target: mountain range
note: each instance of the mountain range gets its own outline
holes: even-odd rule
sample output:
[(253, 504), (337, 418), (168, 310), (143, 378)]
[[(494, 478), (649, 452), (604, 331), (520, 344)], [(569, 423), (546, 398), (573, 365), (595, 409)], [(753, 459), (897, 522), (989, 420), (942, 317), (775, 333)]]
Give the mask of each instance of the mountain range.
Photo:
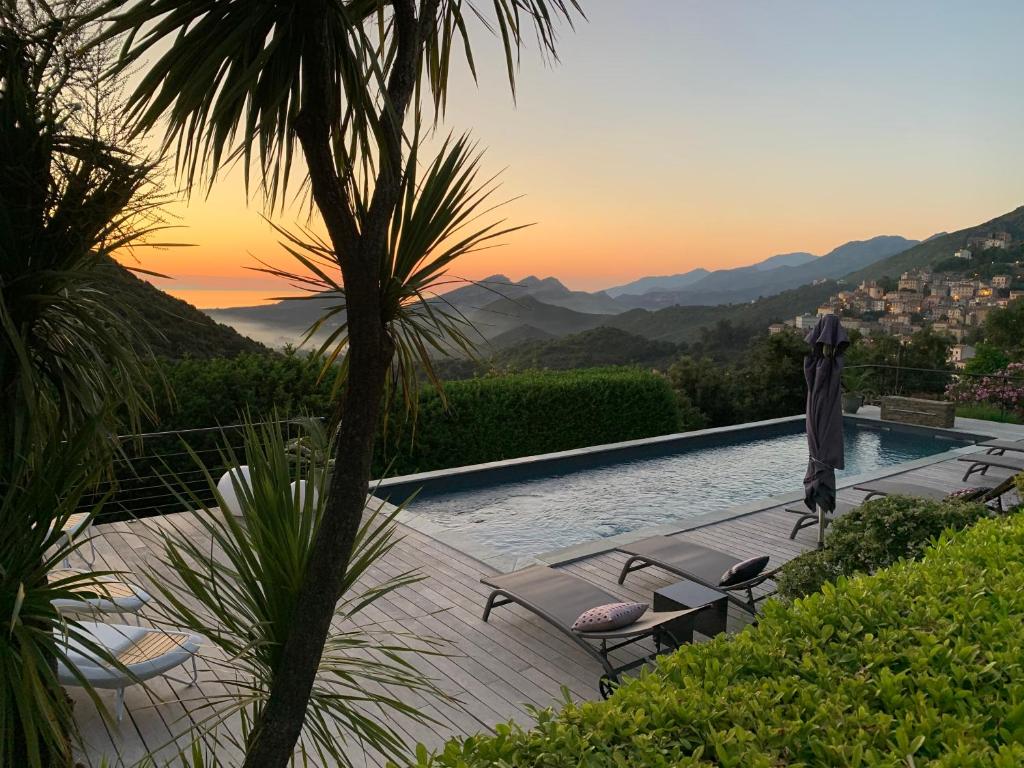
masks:
[[(651, 276), (597, 292), (573, 291), (553, 277), (530, 276), (516, 281), (501, 273), (455, 289), (431, 301), (453, 308), (475, 326), (481, 342), (495, 350), (582, 333), (599, 327), (616, 328), (650, 340), (689, 343), (699, 339), (703, 330), (725, 320), (760, 331), (769, 323), (811, 311), (840, 288), (837, 279), (847, 285), (885, 275), (896, 277), (904, 270), (932, 265), (948, 257), (972, 237), (1005, 230), (1016, 240), (1024, 240), (1024, 207), (968, 229), (936, 235), (920, 242), (899, 236), (887, 235), (846, 243), (819, 257), (807, 252), (780, 254), (743, 268), (711, 271), (700, 269), (669, 276)], [(208, 311), (211, 316), (273, 346), (295, 342), (333, 301), (326, 296), (306, 300)]]
[[(571, 290), (554, 277), (529, 276), (517, 281), (499, 273), (450, 291), (434, 300), (440, 305), (450, 306), (466, 317), (485, 340), (500, 348), (512, 343), (580, 332), (609, 323), (609, 318), (639, 309), (654, 310), (677, 306), (715, 306), (747, 302), (819, 280), (837, 278), (875, 260), (885, 258), (916, 243), (901, 237), (884, 236), (842, 245), (824, 256), (801, 252), (775, 255), (748, 267), (713, 271), (697, 269), (678, 275), (645, 278), (603, 291), (590, 292)], [(297, 342), (333, 300), (314, 297), (259, 306), (206, 310), (214, 319), (275, 347)], [(324, 333), (342, 321), (338, 315), (324, 328)]]
[(823, 279), (836, 279), (917, 245), (918, 241), (896, 236), (880, 236), (863, 241), (848, 242), (819, 257), (808, 253), (782, 254), (750, 266), (714, 271), (680, 288), (673, 288), (653, 282), (646, 284), (646, 290), (639, 292), (620, 293), (615, 300), (631, 307), (653, 309), (676, 305), (712, 305), (742, 302), (776, 294), (784, 290)]

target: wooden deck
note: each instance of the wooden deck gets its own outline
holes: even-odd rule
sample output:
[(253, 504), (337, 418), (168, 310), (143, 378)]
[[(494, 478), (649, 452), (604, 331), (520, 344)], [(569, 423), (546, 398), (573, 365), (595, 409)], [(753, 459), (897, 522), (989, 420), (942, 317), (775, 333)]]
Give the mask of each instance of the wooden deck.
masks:
[[(490, 570), (479, 561), (415, 530), (403, 528), (404, 538), (388, 558), (373, 568), (367, 577), (373, 582), (415, 567), (428, 577), (422, 582), (388, 596), (367, 612), (365, 619), (383, 629), (414, 632), (448, 640), (448, 657), (418, 657), (417, 665), (457, 701), (418, 701), (438, 723), (425, 726), (404, 719), (395, 723), (410, 741), (437, 747), (453, 735), (477, 733), (508, 719), (529, 723), (525, 705), (547, 706), (559, 702), (563, 685), (577, 699), (596, 699), (600, 669), (588, 656), (552, 628), (517, 607), (497, 608), (488, 624), (479, 618), (488, 591), (478, 580)], [(201, 653), (198, 685), (192, 688), (160, 679), (127, 689), (125, 718), (118, 728), (108, 728), (83, 693), (73, 689), (76, 711), (85, 739), (84, 761), (96, 767), (104, 756), (114, 765), (130, 765), (152, 750), (161, 765), (174, 755), (173, 741), (201, 718), (200, 703), (223, 690), (218, 678), (225, 674), (214, 649), (208, 646)], [(679, 536), (740, 556), (770, 555), (775, 566), (814, 546), (816, 529), (804, 529), (793, 542), (788, 538), (795, 516), (778, 507), (694, 529)], [(145, 586), (146, 565), (152, 563), (150, 526), (174, 526), (201, 536), (187, 513), (136, 522), (97, 526), (98, 568), (128, 571)], [(625, 557), (611, 551), (558, 566), (627, 599), (649, 600), (653, 589), (675, 581), (671, 576), (652, 568), (633, 574), (622, 587), (615, 580)], [(901, 473), (900, 479), (945, 489), (960, 488), (964, 465), (952, 460)], [(1004, 470), (992, 470), (987, 478), (974, 478), (967, 485), (981, 485), (1007, 476)], [(730, 615), (730, 632), (742, 628), (747, 618), (734, 607)], [(844, 488), (839, 498), (856, 503), (863, 494)], [(367, 754), (355, 762), (380, 765), (378, 756)], [(112, 693), (99, 693), (112, 706)]]

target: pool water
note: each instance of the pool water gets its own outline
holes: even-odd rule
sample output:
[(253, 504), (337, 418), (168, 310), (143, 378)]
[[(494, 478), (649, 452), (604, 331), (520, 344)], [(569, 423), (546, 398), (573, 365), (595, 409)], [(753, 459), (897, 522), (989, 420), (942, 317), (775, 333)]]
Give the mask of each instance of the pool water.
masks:
[[(642, 458), (462, 490), (422, 493), (408, 508), (451, 531), (457, 531), (495, 551), (524, 556), (560, 549), (581, 542), (686, 519), (783, 493), (800, 491), (808, 457), (805, 433), (757, 437), (734, 435), (725, 442), (659, 456)], [(844, 430), (846, 466), (836, 477), (851, 476), (940, 453), (963, 444), (927, 434), (860, 428), (847, 422)]]

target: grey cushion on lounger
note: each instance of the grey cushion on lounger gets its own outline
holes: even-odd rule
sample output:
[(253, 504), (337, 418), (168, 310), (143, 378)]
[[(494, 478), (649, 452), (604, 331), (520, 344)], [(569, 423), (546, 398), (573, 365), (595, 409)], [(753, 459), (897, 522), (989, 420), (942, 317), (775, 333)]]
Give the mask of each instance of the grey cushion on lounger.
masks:
[(648, 605), (644, 603), (628, 602), (617, 602), (594, 607), (582, 613), (576, 620), (572, 626), (572, 630), (579, 632), (605, 632), (625, 627), (634, 623), (646, 612)]
[(761, 573), (769, 561), (769, 556), (758, 556), (737, 563), (728, 569), (722, 576), (718, 586), (727, 587), (745, 582), (755, 577)]

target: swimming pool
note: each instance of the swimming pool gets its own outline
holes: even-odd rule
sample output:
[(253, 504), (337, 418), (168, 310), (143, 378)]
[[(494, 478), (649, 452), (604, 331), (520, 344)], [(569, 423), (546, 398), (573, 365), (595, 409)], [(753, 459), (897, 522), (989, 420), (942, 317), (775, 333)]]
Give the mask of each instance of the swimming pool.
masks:
[[(496, 479), (494, 472), (450, 477), (426, 483), (408, 508), (446, 530), (459, 533), (491, 551), (527, 556), (564, 548), (581, 542), (691, 518), (784, 493), (800, 491), (807, 460), (806, 438), (801, 418), (759, 429), (731, 431), (691, 441), (682, 439), (635, 450), (599, 454), (570, 463), (541, 461), (512, 469)], [(925, 430), (881, 429), (848, 419), (844, 426), (846, 469), (837, 473), (838, 479), (938, 454), (969, 443), (949, 434)], [(391, 501), (399, 501), (399, 493), (412, 490), (411, 485), (397, 485)]]

